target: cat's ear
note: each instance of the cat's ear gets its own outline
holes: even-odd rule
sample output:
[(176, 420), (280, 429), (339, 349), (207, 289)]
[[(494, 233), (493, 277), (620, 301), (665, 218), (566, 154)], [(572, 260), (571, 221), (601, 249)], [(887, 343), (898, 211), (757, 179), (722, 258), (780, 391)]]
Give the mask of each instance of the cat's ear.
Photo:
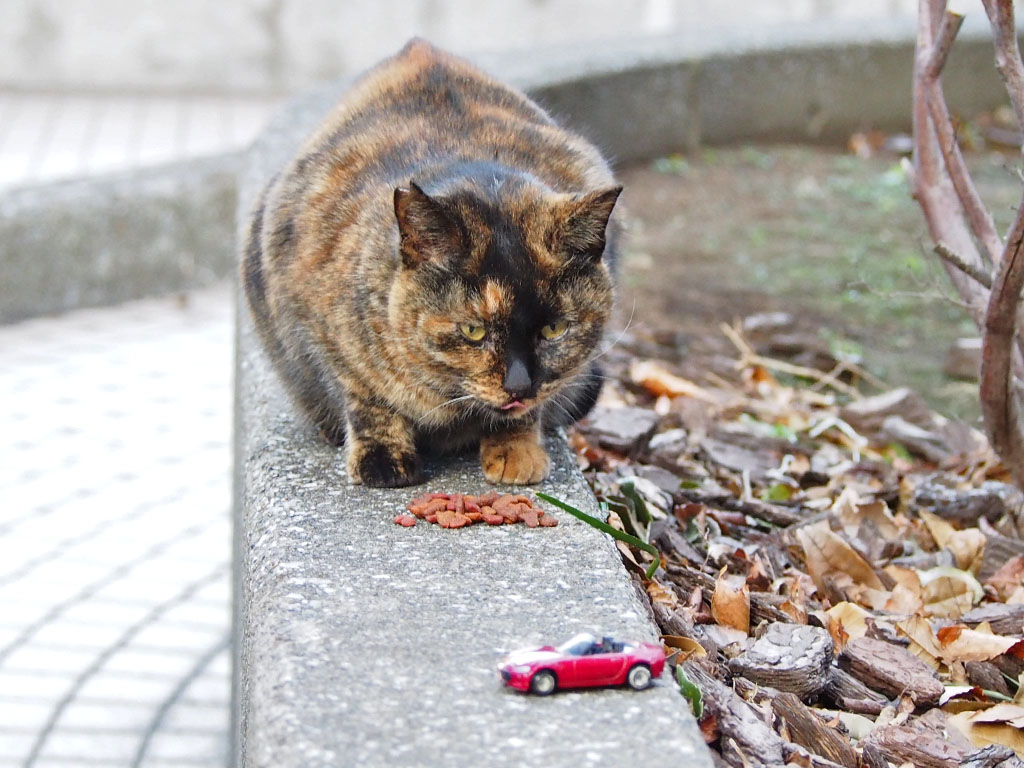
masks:
[(555, 236), (558, 249), (567, 255), (583, 255), (595, 260), (601, 257), (605, 249), (607, 225), (616, 202), (623, 188), (619, 186), (595, 191), (576, 198), (564, 205), (563, 218), (556, 231)]
[(410, 182), (409, 187), (396, 188), (394, 194), (394, 209), (400, 233), (400, 252), (403, 263), (406, 267), (413, 267), (432, 258), (442, 257), (460, 251), (462, 244), (462, 232), (458, 222), (449, 214), (439, 202), (430, 197), (414, 182)]

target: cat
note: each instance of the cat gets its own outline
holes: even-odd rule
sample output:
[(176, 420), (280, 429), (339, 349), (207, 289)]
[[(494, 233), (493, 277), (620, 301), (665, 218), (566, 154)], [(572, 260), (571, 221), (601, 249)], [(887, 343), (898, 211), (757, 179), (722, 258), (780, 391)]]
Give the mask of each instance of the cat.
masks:
[(616, 256), (623, 226), (615, 205), (622, 189), (596, 147), (559, 126), (534, 102), (465, 61), (415, 38), (400, 51), (359, 78), (296, 157), (261, 193), (243, 249), (242, 280), (255, 326), (278, 373), (295, 402), (331, 444), (347, 446), (346, 467), (353, 482), (376, 486), (403, 486), (423, 482), (423, 452), (459, 449), (477, 443), (484, 476), (495, 485), (541, 482), (550, 470), (542, 430), (574, 422), (592, 409), (602, 381), (594, 358), (613, 305)]

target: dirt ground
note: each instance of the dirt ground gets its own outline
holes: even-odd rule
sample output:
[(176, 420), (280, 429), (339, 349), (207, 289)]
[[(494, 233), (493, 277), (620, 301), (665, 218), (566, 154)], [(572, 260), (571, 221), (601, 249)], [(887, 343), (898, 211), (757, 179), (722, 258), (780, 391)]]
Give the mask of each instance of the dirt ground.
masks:
[[(620, 170), (626, 191), (622, 199), (630, 214), (630, 239), (623, 265), (619, 328), (628, 321), (673, 329), (693, 355), (730, 349), (717, 326), (756, 312), (781, 310), (796, 315), (802, 327), (819, 335), (835, 350), (862, 357), (866, 368), (892, 384), (915, 387), (941, 412), (972, 419), (977, 416), (976, 385), (948, 380), (941, 372), (946, 352), (956, 337), (976, 335), (973, 325), (955, 299), (939, 260), (932, 255), (921, 211), (909, 195), (897, 154), (885, 154), (862, 160), (838, 149), (801, 146), (747, 146), (706, 150), (695, 156), (675, 156)], [(1020, 183), (1011, 157), (976, 154), (968, 159), (976, 182), (1002, 230), (1020, 199)]]

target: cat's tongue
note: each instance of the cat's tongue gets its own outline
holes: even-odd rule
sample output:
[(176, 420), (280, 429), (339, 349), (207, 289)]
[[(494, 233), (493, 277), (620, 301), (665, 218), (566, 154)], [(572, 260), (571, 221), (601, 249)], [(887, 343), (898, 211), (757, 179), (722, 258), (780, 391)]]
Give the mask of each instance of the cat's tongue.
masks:
[(502, 410), (510, 410), (522, 408), (525, 408), (525, 404), (518, 400), (515, 400), (501, 407)]

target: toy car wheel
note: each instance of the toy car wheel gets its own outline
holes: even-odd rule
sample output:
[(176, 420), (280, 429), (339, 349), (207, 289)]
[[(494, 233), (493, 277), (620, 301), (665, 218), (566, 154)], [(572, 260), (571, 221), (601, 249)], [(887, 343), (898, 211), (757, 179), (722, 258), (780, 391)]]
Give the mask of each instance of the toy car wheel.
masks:
[(627, 683), (629, 687), (635, 690), (640, 690), (649, 686), (652, 679), (651, 669), (646, 664), (639, 664), (631, 668), (627, 676)]
[(530, 691), (535, 694), (543, 696), (548, 695), (554, 692), (557, 686), (557, 681), (554, 673), (549, 670), (541, 670), (532, 677), (530, 683)]

